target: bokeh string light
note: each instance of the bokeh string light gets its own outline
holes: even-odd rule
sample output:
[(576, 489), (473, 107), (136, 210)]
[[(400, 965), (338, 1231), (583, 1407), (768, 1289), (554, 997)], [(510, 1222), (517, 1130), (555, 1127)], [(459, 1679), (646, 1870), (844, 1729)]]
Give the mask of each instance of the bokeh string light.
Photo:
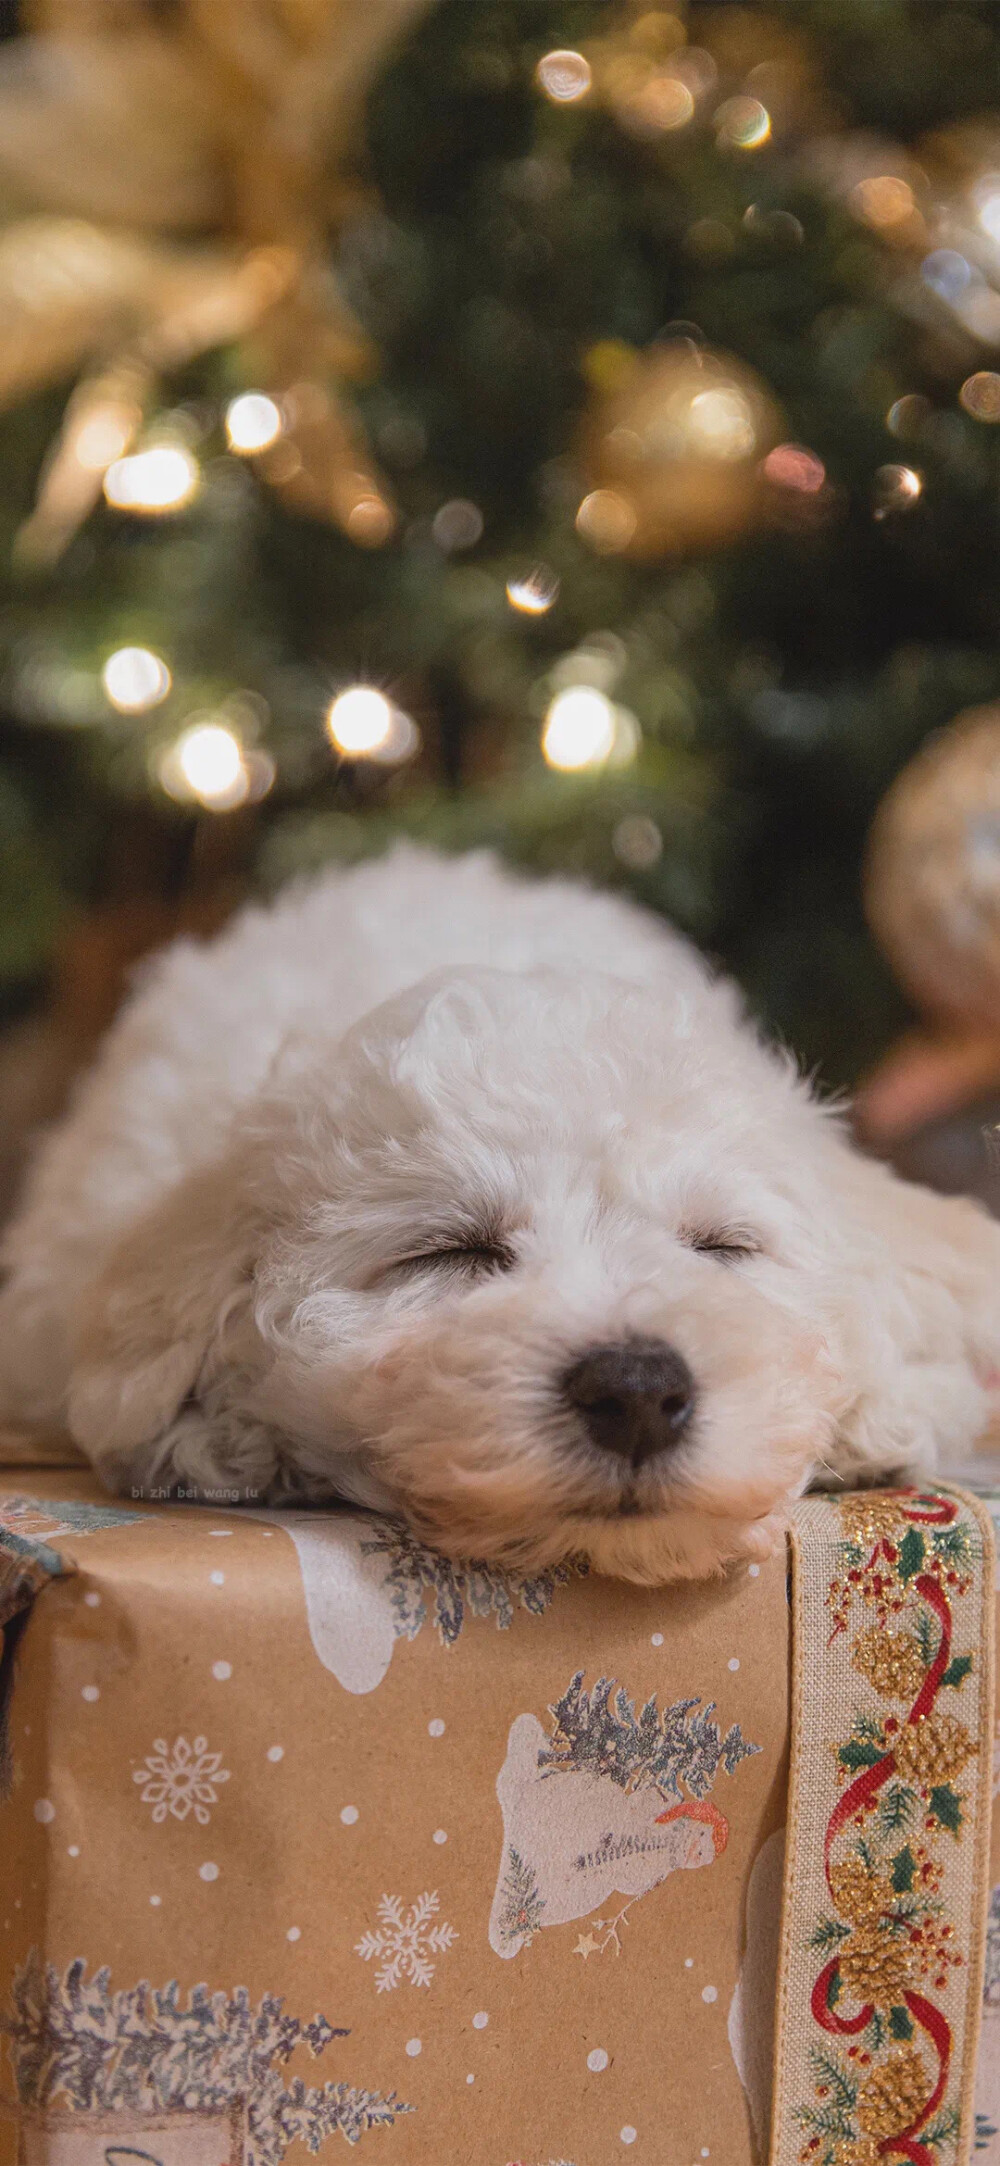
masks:
[(221, 722), (206, 720), (190, 724), (158, 760), (159, 781), (167, 794), (180, 801), (194, 801), (211, 810), (220, 811), (234, 809), (245, 801), (249, 793), (249, 783), (240, 742), (235, 733)]
[(107, 501), (114, 509), (142, 516), (157, 516), (181, 511), (193, 500), (200, 486), (200, 473), (197, 461), (184, 445), (161, 443), (147, 446), (114, 461), (104, 476), (104, 493)]
[(398, 765), (414, 757), (420, 748), (421, 736), (417, 723), (373, 685), (357, 684), (346, 688), (332, 701), (326, 716), (327, 733), (334, 748), (346, 758), (361, 758), (386, 766)]
[(448, 501), (439, 508), (432, 521), (432, 533), (435, 543), (447, 554), (457, 553), (474, 547), (481, 538), (484, 530), (484, 520), (479, 507), (469, 499), (457, 498)]
[(276, 442), (283, 429), (283, 415), (277, 403), (266, 394), (258, 392), (245, 392), (231, 401), (226, 411), (225, 420), (226, 434), (230, 449), (241, 455), (256, 455), (266, 450)]
[(863, 179), (856, 184), (849, 199), (851, 209), (868, 224), (877, 229), (887, 229), (903, 224), (913, 218), (916, 208), (913, 190), (906, 180), (898, 176), (885, 174)]
[(983, 369), (972, 374), (962, 384), (959, 393), (959, 400), (964, 409), (977, 420), (994, 424), (1000, 422), (1000, 373)]
[(389, 700), (375, 686), (359, 684), (347, 688), (335, 697), (329, 708), (326, 719), (327, 730), (334, 747), (346, 756), (365, 756), (377, 751), (388, 739), (391, 733), (393, 709)]
[(539, 61), (536, 68), (536, 81), (546, 97), (556, 104), (574, 103), (587, 96), (592, 86), (592, 72), (586, 57), (578, 51), (560, 48), (547, 52)]
[(638, 519), (634, 507), (622, 493), (608, 489), (598, 489), (588, 493), (578, 507), (575, 523), (580, 536), (598, 553), (611, 555), (625, 551), (636, 534)]
[(741, 95), (726, 99), (713, 115), (717, 143), (720, 148), (743, 152), (751, 152), (761, 149), (770, 139), (772, 130), (771, 115), (759, 99)]
[(886, 413), (886, 425), (891, 434), (904, 440), (916, 436), (932, 411), (931, 401), (923, 394), (907, 393), (895, 400)]
[(905, 512), (914, 508), (923, 493), (923, 477), (918, 471), (906, 465), (891, 462), (878, 467), (874, 479), (874, 515), (877, 520), (883, 520), (892, 514)]
[(109, 656), (102, 669), (102, 686), (111, 705), (122, 713), (133, 714), (147, 711), (164, 701), (171, 688), (171, 673), (163, 659), (147, 648), (131, 646), (118, 649)]
[(1000, 172), (989, 172), (983, 176), (973, 188), (972, 198), (980, 227), (993, 241), (1000, 243)]
[(603, 765), (608, 759), (614, 745), (616, 712), (613, 704), (604, 693), (591, 686), (578, 684), (559, 691), (548, 708), (541, 740), (544, 757), (549, 765), (561, 771), (572, 772)]
[(691, 399), (687, 419), (687, 433), (691, 450), (717, 460), (739, 460), (748, 457), (756, 446), (756, 430), (750, 402), (735, 385), (717, 385), (696, 393)]
[(557, 574), (544, 564), (536, 564), (532, 569), (506, 582), (506, 596), (512, 608), (524, 615), (539, 616), (549, 612), (558, 597), (560, 584)]
[(826, 480), (826, 469), (821, 459), (808, 448), (796, 443), (783, 443), (774, 447), (762, 462), (762, 470), (767, 479), (781, 487), (807, 494), (816, 494), (822, 489)]

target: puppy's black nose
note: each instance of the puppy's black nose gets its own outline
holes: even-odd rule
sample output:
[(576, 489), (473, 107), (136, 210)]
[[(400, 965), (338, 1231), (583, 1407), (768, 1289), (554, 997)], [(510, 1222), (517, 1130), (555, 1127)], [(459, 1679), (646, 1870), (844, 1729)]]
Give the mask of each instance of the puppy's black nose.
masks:
[(695, 1400), (694, 1380), (684, 1358), (666, 1343), (653, 1339), (638, 1339), (590, 1351), (567, 1372), (562, 1383), (563, 1394), (578, 1415), (594, 1444), (639, 1468), (650, 1457), (677, 1442), (691, 1419)]

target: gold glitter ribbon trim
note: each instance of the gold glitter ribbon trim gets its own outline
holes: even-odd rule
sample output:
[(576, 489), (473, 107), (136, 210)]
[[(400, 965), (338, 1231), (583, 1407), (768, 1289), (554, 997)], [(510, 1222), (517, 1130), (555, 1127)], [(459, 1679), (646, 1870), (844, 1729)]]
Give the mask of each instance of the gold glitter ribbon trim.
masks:
[(995, 1568), (992, 1520), (976, 1498), (940, 1487), (804, 1500), (795, 1509), (791, 1533), (793, 1600), (792, 1755), (777, 2016), (770, 2166), (966, 2166), (974, 2133), (973, 2096), (985, 1949), (994, 1713)]

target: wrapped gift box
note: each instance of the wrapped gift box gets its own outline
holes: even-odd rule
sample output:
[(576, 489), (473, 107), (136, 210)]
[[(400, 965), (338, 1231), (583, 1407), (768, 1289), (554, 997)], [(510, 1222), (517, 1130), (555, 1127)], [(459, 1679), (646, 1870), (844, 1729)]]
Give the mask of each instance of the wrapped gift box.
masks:
[[(232, 1511), (110, 1500), (82, 1469), (7, 1470), (0, 1495), (0, 1613), (5, 1618), (0, 2015), (5, 2032), (0, 2161), (11, 2166), (279, 2166), (356, 2144), (389, 2166), (607, 2166), (628, 2156), (652, 2166), (758, 2166), (766, 2158), (788, 1794), (793, 1633), (785, 1557), (707, 1587), (636, 1591), (568, 1569), (524, 1579), (447, 1564), (391, 1525), (355, 1513)], [(815, 1661), (849, 1647), (852, 1683), (830, 1736), (809, 1725), (810, 1648), (798, 1647), (794, 1887), (786, 1907), (777, 2159), (868, 2166), (892, 2159), (1000, 2163), (1000, 1885), (992, 1898), (978, 2095), (972, 2107), (970, 2024), (982, 1990), (981, 1906), (994, 1723), (983, 1616), (996, 1597), (979, 1518), (937, 1501), (938, 1518), (884, 1499), (885, 1518), (836, 1525), (835, 1572), (810, 1582), (824, 1614)], [(907, 1629), (924, 1584), (923, 1615), (948, 1610), (948, 1646)], [(842, 1799), (832, 1889), (808, 1890)], [(918, 1689), (930, 1710), (896, 1746), (887, 1782), (886, 1753)], [(885, 1598), (868, 1584), (883, 1543), (892, 1558)], [(992, 1883), (1000, 1883), (1000, 1823), (995, 1826)], [(863, 2033), (847, 2019), (870, 2003)]]

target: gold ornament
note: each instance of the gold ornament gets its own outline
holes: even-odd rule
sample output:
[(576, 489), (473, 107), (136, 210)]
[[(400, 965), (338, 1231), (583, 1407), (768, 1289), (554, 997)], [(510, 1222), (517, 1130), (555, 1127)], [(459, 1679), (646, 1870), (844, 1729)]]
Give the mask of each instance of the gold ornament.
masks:
[(338, 406), (334, 385), (371, 368), (368, 344), (339, 295), (324, 260), (324, 232), (346, 199), (331, 197), (330, 144), (344, 145), (368, 83), (389, 46), (432, 0), (184, 0), (152, 21), (144, 0), (35, 0), (31, 37), (10, 42), (0, 55), (0, 181), (34, 212), (0, 234), (0, 307), (5, 327), (0, 403), (73, 370), (84, 373), (42, 477), (38, 502), (20, 541), (24, 555), (51, 562), (99, 496), (106, 471), (132, 444), (161, 378), (210, 348), (254, 334), (258, 384), (283, 402), (283, 439), (258, 462), (265, 479), (291, 504), (338, 523), (364, 546), (386, 539), (395, 518), (359, 430)]
[(894, 1892), (888, 1875), (871, 1872), (858, 1856), (852, 1855), (842, 1863), (831, 1868), (830, 1883), (837, 1911), (853, 1924), (861, 1924), (881, 1917), (892, 1904)]
[(976, 1753), (978, 1748), (965, 1725), (951, 1714), (934, 1713), (920, 1718), (917, 1722), (904, 1724), (891, 1741), (897, 1770), (902, 1777), (924, 1787), (945, 1782), (958, 1773)]
[(858, 2002), (889, 2008), (900, 2003), (911, 1978), (911, 1963), (906, 1942), (876, 1924), (866, 1924), (857, 1928), (841, 1948), (837, 1957), (842, 1983)]
[[(641, 353), (616, 352), (615, 371), (588, 369), (599, 381), (614, 373), (614, 388), (598, 391), (584, 419), (580, 454), (590, 482), (579, 523), (585, 538), (601, 551), (646, 559), (732, 540), (754, 523), (764, 502), (760, 463), (779, 435), (779, 412), (765, 387), (744, 364), (680, 338)], [(596, 498), (602, 516), (595, 525), (592, 508)]]
[(852, 1664), (882, 1696), (911, 1700), (917, 1695), (926, 1675), (926, 1666), (921, 1655), (919, 1644), (913, 1635), (907, 1632), (893, 1633), (872, 1626), (862, 1632), (852, 1644)]
[(858, 2102), (857, 2117), (861, 2130), (873, 2137), (890, 2137), (902, 2133), (917, 2119), (932, 2093), (932, 2084), (921, 2056), (914, 2048), (900, 2047), (889, 2054), (885, 2062), (873, 2070), (863, 2085)]
[(869, 843), (864, 901), (872, 930), (898, 977), (920, 1006), (933, 1016), (996, 1029), (1000, 1018), (1000, 704), (965, 711), (946, 731), (932, 738), (895, 780), (876, 815)]

